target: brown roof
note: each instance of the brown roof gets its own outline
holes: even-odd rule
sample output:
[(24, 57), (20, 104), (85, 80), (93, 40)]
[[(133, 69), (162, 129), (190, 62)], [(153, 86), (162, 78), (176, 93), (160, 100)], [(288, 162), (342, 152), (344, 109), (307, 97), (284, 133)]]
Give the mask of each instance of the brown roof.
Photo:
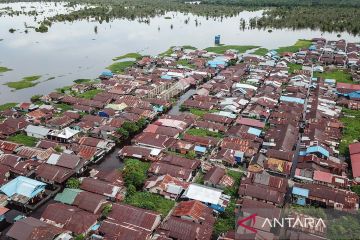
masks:
[(205, 182), (209, 182), (211, 184), (215, 185), (219, 184), (219, 183), (222, 178), (226, 173), (225, 169), (218, 167), (214, 166), (205, 174), (204, 179)]
[(18, 240), (49, 240), (54, 239), (58, 235), (63, 232), (65, 232), (65, 230), (51, 225), (32, 217), (28, 217), (22, 219), (15, 222), (6, 234), (7, 237)]
[(48, 164), (44, 163), (37, 168), (35, 173), (38, 178), (41, 178), (46, 180), (50, 182), (52, 181), (61, 184), (63, 183), (73, 175), (76, 173), (73, 170), (66, 168), (58, 166)]
[(76, 206), (81, 209), (82, 209), (91, 213), (98, 214), (102, 211), (103, 207), (107, 202), (106, 198), (105, 196), (89, 192), (84, 191), (82, 192), (81, 192), (76, 196), (72, 205)]
[(148, 146), (162, 149), (170, 147), (175, 140), (174, 138), (170, 138), (170, 137), (158, 134), (151, 133), (147, 132), (144, 132), (136, 136), (133, 140), (135, 143)]
[(152, 163), (148, 171), (156, 175), (164, 175), (168, 174), (172, 176), (173, 177), (179, 178), (184, 180), (188, 180), (190, 178), (192, 174), (192, 170), (176, 166), (160, 162), (156, 162)]
[(273, 149), (269, 149), (266, 153), (267, 157), (272, 158), (280, 159), (281, 160), (292, 161), (294, 154), (294, 152), (293, 151), (289, 152), (285, 151), (281, 151)]
[(152, 231), (156, 228), (159, 223), (160, 219), (160, 214), (157, 213), (152, 211), (139, 208), (128, 205), (122, 204), (113, 204), (112, 211), (109, 213), (108, 218), (110, 220), (117, 223), (127, 223), (136, 226), (140, 227), (148, 231)]
[(175, 217), (170, 217), (166, 222), (162, 224), (158, 232), (162, 232), (165, 231), (166, 235), (172, 238), (179, 240), (210, 240), (211, 238), (212, 233), (213, 229), (213, 226), (209, 224), (200, 224), (196, 223), (186, 220)]
[(113, 222), (108, 220), (104, 220), (99, 229), (99, 232), (104, 236), (106, 240), (146, 240), (148, 239), (151, 232), (145, 230), (140, 227), (131, 225), (132, 224), (125, 223), (121, 223)]
[(204, 204), (196, 200), (192, 200), (188, 201), (183, 201), (178, 204), (175, 208), (172, 213), (172, 216), (179, 217), (189, 217), (194, 221), (200, 223), (204, 222), (209, 223), (213, 223), (215, 222), (215, 218), (214, 218), (212, 209), (208, 207)]
[(201, 161), (199, 160), (195, 160), (189, 159), (175, 155), (176, 154), (168, 154), (166, 155), (160, 159), (160, 161), (166, 163), (177, 166), (193, 170), (198, 168), (201, 164)]
[(54, 224), (61, 225), (65, 229), (70, 231), (76, 234), (81, 234), (89, 230), (97, 221), (97, 215), (92, 214), (73, 206), (69, 206), (61, 203), (55, 203), (47, 206), (41, 217), (41, 220)]
[(80, 188), (83, 190), (106, 196), (112, 197), (118, 192), (114, 192), (115, 189), (118, 189), (119, 191), (118, 187), (107, 182), (102, 181), (97, 179), (89, 178), (84, 178), (82, 181)]

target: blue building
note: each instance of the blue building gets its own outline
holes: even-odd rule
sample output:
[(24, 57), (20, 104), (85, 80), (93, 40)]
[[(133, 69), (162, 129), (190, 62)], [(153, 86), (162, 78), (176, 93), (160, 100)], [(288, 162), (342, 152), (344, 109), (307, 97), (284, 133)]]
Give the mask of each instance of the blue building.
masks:
[(307, 189), (297, 187), (293, 187), (292, 191), (292, 195), (295, 203), (299, 205), (304, 206), (306, 205), (306, 199), (308, 198), (309, 194), (309, 190)]
[(36, 180), (21, 176), (20, 176), (16, 178), (7, 183), (0, 188), (0, 193), (4, 194), (10, 199), (14, 202), (19, 202), (17, 203), (25, 204), (45, 191), (45, 188), (46, 184), (42, 182)]
[(221, 36), (220, 35), (216, 35), (215, 38), (215, 44), (218, 45), (220, 44), (220, 40)]

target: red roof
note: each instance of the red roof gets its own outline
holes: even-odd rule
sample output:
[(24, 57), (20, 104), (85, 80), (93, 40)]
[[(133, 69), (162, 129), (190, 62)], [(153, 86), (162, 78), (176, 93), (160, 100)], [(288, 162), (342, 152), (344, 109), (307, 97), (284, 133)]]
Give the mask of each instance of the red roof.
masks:
[(239, 125), (244, 125), (252, 127), (263, 128), (265, 127), (265, 123), (255, 119), (245, 118), (241, 118), (243, 117), (236, 119), (236, 123), (241, 124)]
[(349, 145), (349, 149), (350, 155), (351, 155), (355, 154), (360, 153), (360, 142), (356, 143), (354, 143)]
[(351, 159), (352, 173), (354, 178), (359, 177), (360, 177), (360, 153), (356, 154), (352, 154), (350, 157)]
[(332, 183), (332, 181), (333, 175), (331, 173), (319, 171), (317, 170), (315, 171), (314, 172), (313, 179), (317, 181), (325, 182), (328, 183)]
[(351, 90), (356, 91), (360, 90), (360, 84), (356, 84), (344, 83), (338, 82), (337, 85), (337, 89), (347, 89)]

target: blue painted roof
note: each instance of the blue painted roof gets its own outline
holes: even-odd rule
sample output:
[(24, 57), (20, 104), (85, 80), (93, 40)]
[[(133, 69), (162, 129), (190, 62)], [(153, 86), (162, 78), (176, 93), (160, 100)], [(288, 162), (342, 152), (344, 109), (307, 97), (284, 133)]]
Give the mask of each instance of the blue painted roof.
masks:
[(293, 194), (301, 196), (308, 197), (309, 195), (309, 190), (307, 189), (297, 187), (293, 187), (292, 191), (292, 195)]
[(172, 77), (168, 75), (163, 75), (162, 74), (161, 79), (170, 80), (172, 79)]
[(22, 195), (29, 198), (33, 198), (34, 197), (39, 193), (44, 190), (46, 184), (42, 182), (25, 177), (21, 176), (19, 176), (1, 187), (0, 191), (7, 195), (9, 197), (14, 196), (12, 195), (17, 194)]
[(112, 77), (113, 75), (114, 74), (110, 71), (105, 71), (100, 74), (103, 76), (107, 76)]
[(261, 130), (254, 128), (250, 127), (247, 132), (248, 133), (253, 135), (260, 136), (261, 132)]
[(318, 152), (327, 157), (329, 157), (329, 151), (328, 151), (322, 147), (320, 146), (312, 146), (306, 149), (306, 154), (314, 153)]
[(206, 152), (206, 148), (201, 146), (195, 146), (194, 150), (197, 152), (200, 152), (205, 153)]
[(304, 99), (294, 97), (282, 96), (280, 97), (280, 101), (292, 102), (296, 103), (303, 104), (305, 103)]
[(352, 99), (360, 99), (360, 91), (354, 91), (356, 92), (352, 92), (348, 94), (349, 98)]

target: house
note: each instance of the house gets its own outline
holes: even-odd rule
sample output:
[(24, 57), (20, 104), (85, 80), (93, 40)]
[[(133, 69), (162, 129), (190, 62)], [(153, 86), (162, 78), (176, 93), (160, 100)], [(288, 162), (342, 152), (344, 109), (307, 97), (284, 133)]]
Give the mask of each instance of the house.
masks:
[(211, 187), (221, 188), (230, 187), (235, 183), (233, 179), (230, 177), (226, 175), (226, 173), (225, 169), (215, 166), (214, 166), (206, 173), (203, 179), (204, 180), (204, 184)]
[(223, 194), (221, 190), (209, 187), (194, 183), (191, 183), (188, 188), (184, 193), (182, 196), (183, 199), (193, 200), (197, 200), (205, 204), (216, 211), (217, 212), (224, 212), (230, 199), (230, 196)]
[(46, 210), (42, 214), (40, 220), (44, 222), (71, 232), (75, 235), (83, 234), (87, 234), (91, 229), (97, 222), (98, 215), (96, 215), (80, 209), (76, 207), (60, 203), (55, 203), (47, 206)]
[(141, 160), (150, 161), (154, 161), (158, 159), (160, 155), (161, 151), (159, 149), (155, 148), (149, 148), (138, 146), (124, 146), (118, 153), (119, 157), (124, 159), (125, 158), (129, 157), (136, 158)]
[(78, 135), (80, 132), (80, 131), (72, 129), (72, 128), (67, 127), (61, 130), (54, 130), (48, 133), (47, 137), (49, 139), (63, 143), (68, 143), (72, 141), (74, 137)]
[(177, 178), (186, 182), (189, 182), (193, 176), (193, 173), (191, 169), (189, 169), (173, 165), (162, 162), (153, 162), (150, 167), (148, 171), (151, 174), (159, 176), (163, 175), (167, 175), (167, 174), (173, 177)]
[(213, 210), (204, 204), (199, 201), (195, 200), (190, 200), (188, 201), (181, 201), (174, 209), (171, 215), (179, 218), (201, 224), (204, 223), (212, 224), (216, 221), (213, 215)]
[(167, 136), (153, 133), (147, 132), (143, 132), (135, 137), (135, 138), (131, 141), (137, 145), (147, 147), (161, 149), (166, 149), (170, 147), (175, 141), (175, 139)]
[(60, 228), (44, 222), (32, 217), (25, 217), (15, 222), (6, 234), (9, 239), (20, 240), (30, 239), (43, 240), (53, 240), (58, 239), (62, 237), (72, 237), (68, 235), (66, 230)]
[(354, 177), (355, 181), (360, 182), (360, 143), (353, 143), (349, 145), (349, 150), (351, 162), (352, 171), (353, 179)]
[(60, 166), (44, 163), (37, 168), (35, 172), (36, 178), (44, 182), (51, 184), (63, 184), (71, 177), (76, 173), (71, 169), (65, 168)]
[(98, 179), (95, 179), (86, 177), (81, 179), (81, 182), (80, 189), (90, 192), (102, 195), (106, 197), (110, 200), (121, 199), (123, 198), (123, 191), (122, 193), (123, 188)]
[(27, 136), (34, 137), (39, 139), (43, 139), (47, 137), (47, 136), (51, 131), (51, 129), (45, 127), (39, 126), (29, 125), (25, 128), (25, 132), (27, 133)]
[(155, 176), (151, 177), (145, 182), (144, 187), (147, 191), (161, 195), (168, 199), (176, 200), (187, 188), (189, 184), (190, 183), (184, 182), (175, 177), (173, 177), (168, 174), (160, 176)]
[[(111, 236), (117, 232), (121, 232), (121, 229), (125, 230), (129, 228), (133, 229), (137, 232), (139, 231), (142, 233), (139, 235), (144, 235), (148, 236), (157, 228), (161, 221), (161, 215), (153, 211), (143, 209), (123, 204), (113, 204), (112, 209), (107, 218), (107, 227), (101, 226), (99, 230), (105, 237)], [(122, 234), (120, 239), (125, 240), (130, 238), (127, 238), (133, 235), (133, 234), (127, 236)], [(149, 239), (145, 237), (146, 238), (138, 238), (141, 239)], [(131, 231), (130, 229), (126, 231)]]
[(19, 176), (14, 179), (3, 185), (0, 189), (0, 193), (5, 194), (12, 203), (23, 205), (33, 202), (37, 198), (41, 198), (41, 197), (45, 191), (45, 188), (46, 184), (42, 182), (25, 177), (21, 176)]

